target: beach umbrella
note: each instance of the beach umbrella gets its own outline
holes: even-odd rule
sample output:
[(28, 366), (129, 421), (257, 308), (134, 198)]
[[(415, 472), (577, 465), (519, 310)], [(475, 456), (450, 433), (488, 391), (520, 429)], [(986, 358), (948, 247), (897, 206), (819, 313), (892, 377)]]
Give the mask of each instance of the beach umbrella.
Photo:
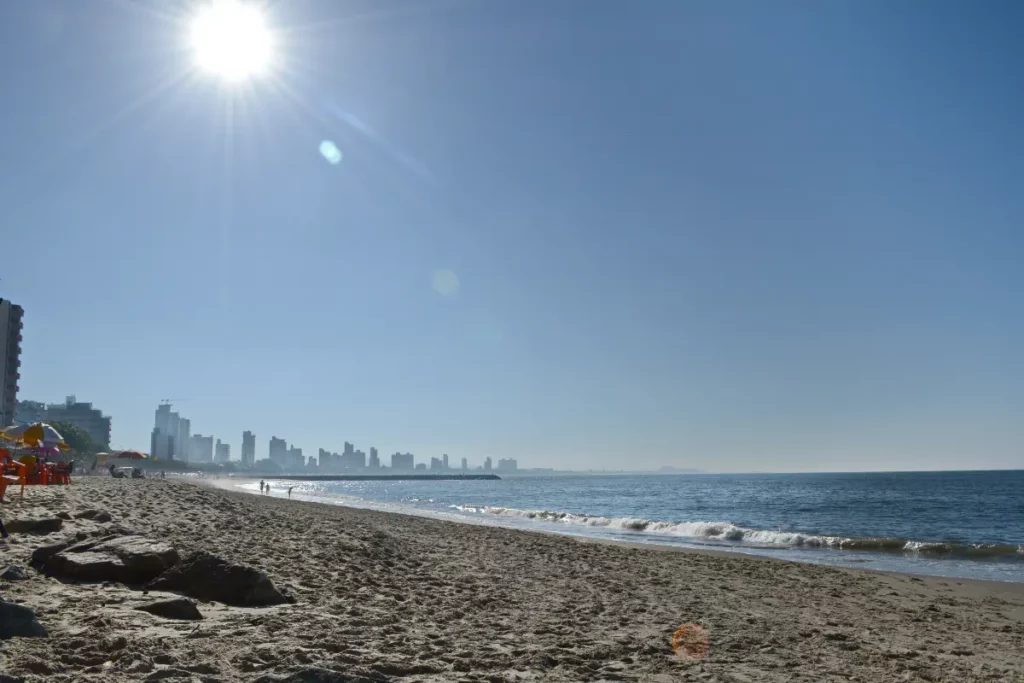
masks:
[(27, 429), (32, 425), (24, 425), (10, 426), (3, 430), (0, 434), (6, 440), (20, 443), (22, 440), (22, 436)]
[(10, 428), (3, 433), (5, 437), (22, 443), (30, 447), (51, 447), (67, 451), (68, 447), (60, 433), (51, 425), (44, 423), (36, 423), (29, 425), (23, 425)]
[(132, 450), (127, 450), (119, 453), (114, 456), (114, 458), (133, 460), (144, 460), (149, 458), (145, 455), (140, 452)]

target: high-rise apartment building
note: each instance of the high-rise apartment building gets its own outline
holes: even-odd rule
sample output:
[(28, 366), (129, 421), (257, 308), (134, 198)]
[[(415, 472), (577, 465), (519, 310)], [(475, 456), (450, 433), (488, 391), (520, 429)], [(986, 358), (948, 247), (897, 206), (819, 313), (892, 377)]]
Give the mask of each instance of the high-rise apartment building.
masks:
[(368, 466), (372, 469), (379, 469), (381, 465), (379, 456), (377, 448), (371, 446), (370, 451), (369, 462)]
[(161, 403), (155, 413), (155, 424), (151, 436), (151, 455), (154, 459), (163, 460), (170, 460), (174, 459), (178, 427), (179, 415), (171, 410), (171, 404)]
[(483, 469), (486, 471), (491, 471), (492, 469), (492, 460), (490, 456), (486, 457), (484, 462)]
[(517, 460), (510, 458), (506, 458), (504, 459), (499, 459), (498, 464), (498, 471), (517, 471)]
[(16, 412), (18, 385), (20, 377), (23, 308), (6, 300), (0, 298), (0, 428), (13, 424)]
[(414, 469), (414, 459), (413, 454), (409, 453), (402, 454), (396, 452), (391, 457), (391, 468), (395, 470), (401, 470), (410, 471)]
[(214, 462), (221, 464), (227, 464), (230, 460), (230, 445), (227, 443), (222, 443), (220, 439), (217, 439), (215, 449)]
[(191, 441), (190, 420), (181, 417), (175, 412), (171, 410), (171, 403), (164, 402), (159, 405), (155, 414), (155, 424), (151, 437), (151, 456), (158, 459), (168, 460), (177, 459), (186, 461), (190, 459), (190, 445)]
[(306, 465), (306, 461), (303, 455), (302, 449), (297, 447), (291, 446), (286, 452), (286, 461), (282, 468), (288, 471), (300, 471), (304, 469)]
[(443, 461), (439, 458), (431, 457), (430, 462), (430, 470), (439, 470), (443, 469)]
[(448, 456), (447, 454), (443, 454), (442, 458), (443, 464), (443, 469), (448, 471), (449, 467), (449, 461)]
[(318, 466), (320, 470), (328, 472), (330, 471), (334, 471), (340, 468), (340, 456), (325, 449), (321, 448), (318, 451)]
[(468, 470), (468, 463), (467, 458), (463, 457), (461, 460), (461, 468), (463, 471)]
[(212, 463), (214, 459), (214, 436), (208, 436), (205, 437), (200, 434), (195, 434), (190, 437), (188, 452), (188, 461), (195, 463)]
[(271, 437), (269, 443), (269, 459), (283, 468), (287, 466), (287, 445), (285, 440), (275, 437)]
[(244, 466), (252, 466), (255, 461), (255, 436), (253, 432), (249, 431), (244, 431), (242, 435), (241, 458), (241, 464)]
[(177, 425), (177, 435), (175, 441), (176, 446), (174, 457), (180, 460), (188, 460), (189, 454), (189, 447), (191, 436), (190, 419), (179, 417)]
[(363, 469), (366, 465), (366, 456), (363, 451), (350, 449), (351, 444), (345, 443), (346, 449), (341, 456), (341, 467), (346, 470)]

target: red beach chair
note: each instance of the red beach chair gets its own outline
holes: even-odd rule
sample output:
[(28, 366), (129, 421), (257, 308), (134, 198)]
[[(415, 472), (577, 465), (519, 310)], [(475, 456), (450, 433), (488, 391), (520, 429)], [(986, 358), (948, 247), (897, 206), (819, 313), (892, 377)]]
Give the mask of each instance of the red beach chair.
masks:
[(20, 485), (20, 497), (24, 499), (24, 488), (26, 484), (26, 478), (25, 473), (26, 467), (21, 463), (15, 461), (3, 462), (0, 475), (0, 498), (3, 498), (7, 488), (10, 484)]
[(50, 473), (50, 483), (56, 485), (70, 485), (71, 481), (70, 476), (73, 470), (73, 462), (60, 462), (52, 465), (52, 469)]

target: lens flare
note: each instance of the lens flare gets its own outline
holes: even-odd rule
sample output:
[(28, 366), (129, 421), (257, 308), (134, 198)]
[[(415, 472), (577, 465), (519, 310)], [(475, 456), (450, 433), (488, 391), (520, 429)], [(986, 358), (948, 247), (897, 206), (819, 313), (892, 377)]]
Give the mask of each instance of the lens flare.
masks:
[(339, 164), (343, 157), (341, 150), (337, 147), (335, 143), (329, 140), (323, 140), (319, 146), (319, 152), (330, 164), (335, 165)]

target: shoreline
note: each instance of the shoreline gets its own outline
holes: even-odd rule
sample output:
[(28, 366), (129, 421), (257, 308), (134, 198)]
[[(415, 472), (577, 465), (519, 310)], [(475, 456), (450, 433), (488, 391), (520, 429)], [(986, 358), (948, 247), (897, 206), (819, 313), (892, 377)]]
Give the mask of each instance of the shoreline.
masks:
[[(386, 515), (396, 515), (433, 520), (442, 523), (461, 524), (501, 529), (529, 534), (541, 534), (586, 544), (591, 543), (641, 550), (698, 554), (724, 558), (741, 558), (757, 561), (824, 567), (836, 570), (858, 573), (862, 572), (899, 579), (909, 577), (922, 580), (925, 584), (937, 584), (945, 586), (951, 582), (959, 586), (971, 587), (974, 593), (985, 595), (1002, 595), (1024, 598), (1024, 582), (1002, 581), (964, 577), (949, 577), (867, 568), (805, 562), (767, 555), (745, 552), (741, 549), (697, 548), (689, 546), (639, 542), (570, 534), (543, 528), (533, 529), (492, 524), (470, 518), (444, 517), (420, 514), (410, 510), (381, 510), (371, 507), (348, 506), (342, 502), (326, 502), (302, 499), (289, 499), (278, 496), (277, 499), (292, 504), (309, 505), (364, 510)], [(214, 482), (223, 480), (198, 479), (195, 483), (202, 486), (209, 486), (215, 489), (259, 497), (259, 493), (244, 491), (232, 486), (219, 486)], [(232, 480), (256, 483), (254, 478)]]
[[(293, 475), (281, 474), (267, 475), (262, 478), (266, 479), (306, 482), (330, 481), (451, 481), (498, 480), (502, 478), (496, 474), (421, 474), (407, 473), (382, 475), (364, 474), (346, 475), (336, 474), (314, 475)], [(250, 476), (244, 480), (253, 480)]]
[[(65, 512), (71, 517), (60, 532), (40, 536), (16, 534), (15, 543), (0, 542), (0, 564), (25, 565), (33, 549), (77, 533), (100, 533), (118, 527), (186, 549), (206, 550), (231, 561), (263, 570), (296, 603), (267, 608), (240, 608), (199, 601), (203, 622), (175, 622), (136, 611), (135, 606), (157, 597), (117, 584), (63, 583), (30, 570), (27, 580), (0, 583), (3, 597), (35, 609), (50, 638), (3, 640), (0, 674), (59, 681), (122, 681), (193, 676), (205, 681), (284, 681), (315, 680), (508, 682), (541, 680), (694, 681), (921, 681), (1024, 680), (1024, 624), (1024, 586), (1010, 583), (920, 577), (798, 563), (731, 552), (659, 547), (471, 524), (226, 490), (207, 481), (97, 479), (77, 478), (71, 487), (31, 487), (24, 499), (0, 507), (5, 520)], [(672, 653), (672, 632), (686, 623), (699, 624), (707, 634), (711, 649), (702, 660), (682, 660)], [(110, 512), (110, 523), (74, 518), (84, 508)]]
[[(1017, 585), (1024, 591), (1024, 579), (1016, 581), (909, 571), (888, 568), (852, 566), (832, 560), (827, 553), (843, 553), (862, 554), (865, 559), (850, 562), (866, 562), (878, 557), (908, 557), (905, 552), (884, 552), (867, 549), (849, 549), (825, 547), (765, 546), (718, 545), (683, 539), (676, 543), (661, 542), (656, 535), (647, 540), (611, 537), (584, 533), (574, 533), (574, 527), (568, 525), (564, 530), (539, 526), (535, 528), (509, 523), (502, 524), (496, 519), (460, 515), (427, 509), (368, 500), (366, 505), (359, 505), (340, 497), (301, 493), (291, 502), (305, 502), (398, 514), (463, 524), (486, 526), (548, 534), (585, 541), (672, 551), (718, 554), (829, 567), (886, 574), (915, 576), (948, 581), (969, 581), (987, 583)], [(197, 484), (214, 486), (223, 490), (258, 495), (255, 491), (245, 491), (240, 485), (250, 484), (255, 486), (259, 480), (251, 477), (208, 478), (194, 479)], [(946, 561), (960, 562), (985, 562), (989, 560), (935, 555), (925, 558), (940, 565)], [(771, 554), (789, 551), (808, 552), (808, 560)], [(265, 477), (269, 482), (280, 478)]]

